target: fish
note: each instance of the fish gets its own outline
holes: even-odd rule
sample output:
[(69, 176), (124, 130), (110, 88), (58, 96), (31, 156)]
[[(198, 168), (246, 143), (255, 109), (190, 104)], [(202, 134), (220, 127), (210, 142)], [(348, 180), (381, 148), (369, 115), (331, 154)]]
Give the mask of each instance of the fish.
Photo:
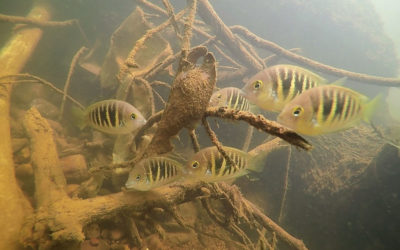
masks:
[(183, 170), (184, 170), (183, 164), (168, 157), (164, 156), (153, 156), (155, 157), (146, 158), (142, 160), (130, 171), (128, 179), (125, 185), (125, 187), (129, 190), (148, 191), (158, 187), (162, 186), (178, 181), (182, 178), (184, 174)]
[(250, 105), (249, 101), (245, 98), (241, 89), (233, 87), (226, 87), (228, 88), (223, 88), (213, 93), (210, 99), (209, 106), (212, 107), (225, 107), (241, 111), (249, 111), (250, 109)]
[(306, 91), (299, 95), (286, 105), (282, 111), (278, 116), (277, 121), (283, 125), (301, 134), (308, 135), (317, 135), (329, 133), (347, 129), (356, 125), (363, 120), (368, 124), (381, 99), (381, 95), (376, 96), (373, 100), (369, 100), (369, 98), (351, 89), (334, 85), (325, 85), (319, 87), (313, 88)]
[(255, 161), (256, 157), (252, 158), (248, 153), (232, 147), (224, 147), (224, 149), (233, 162), (235, 163), (236, 167), (230, 165), (214, 145), (203, 149), (196, 153), (187, 163), (185, 167), (187, 179), (209, 182), (226, 181), (234, 179), (248, 174), (252, 171), (261, 172), (263, 165)]
[(146, 120), (140, 112), (135, 107), (128, 103), (120, 100), (113, 99), (109, 99), (94, 103), (87, 108), (84, 113), (84, 125), (88, 125), (102, 132), (110, 134), (127, 134), (132, 132), (136, 130), (145, 124)]
[(250, 78), (242, 89), (244, 95), (250, 102), (267, 111), (278, 112), (282, 111), (284, 106), (301, 93), (308, 89), (328, 83), (324, 78), (304, 68), (293, 65), (283, 65), (277, 65), (267, 68)]

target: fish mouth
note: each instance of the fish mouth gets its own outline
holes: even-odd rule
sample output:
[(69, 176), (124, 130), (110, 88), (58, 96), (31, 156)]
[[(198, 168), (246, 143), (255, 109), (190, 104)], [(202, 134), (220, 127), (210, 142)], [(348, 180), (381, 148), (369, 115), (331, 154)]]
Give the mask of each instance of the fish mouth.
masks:
[(135, 187), (135, 182), (127, 182), (126, 181), (125, 186), (128, 190), (135, 190), (134, 185)]

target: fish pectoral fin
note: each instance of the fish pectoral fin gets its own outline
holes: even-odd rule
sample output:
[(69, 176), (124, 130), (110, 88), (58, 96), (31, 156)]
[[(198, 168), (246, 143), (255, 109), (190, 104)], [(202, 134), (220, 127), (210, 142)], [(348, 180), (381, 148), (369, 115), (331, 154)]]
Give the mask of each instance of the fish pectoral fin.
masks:
[(250, 171), (248, 175), (246, 175), (246, 177), (249, 181), (254, 182), (254, 181), (258, 181), (261, 179), (258, 177), (256, 177), (252, 174), (256, 174), (258, 172)]

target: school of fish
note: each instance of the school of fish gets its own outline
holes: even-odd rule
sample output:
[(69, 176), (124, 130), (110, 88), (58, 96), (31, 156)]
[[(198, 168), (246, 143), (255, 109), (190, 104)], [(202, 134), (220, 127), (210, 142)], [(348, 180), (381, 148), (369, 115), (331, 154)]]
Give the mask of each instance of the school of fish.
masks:
[[(301, 134), (315, 136), (347, 129), (355, 126), (362, 121), (369, 122), (381, 99), (379, 95), (371, 100), (366, 96), (351, 89), (334, 84), (328, 84), (324, 78), (306, 69), (297, 66), (284, 64), (270, 67), (256, 74), (247, 81), (242, 89), (231, 87), (219, 89), (210, 97), (209, 107), (224, 107), (241, 111), (253, 111), (257, 108), (278, 113), (277, 122)], [(251, 156), (246, 152), (230, 147), (223, 147), (230, 160), (229, 162), (215, 147), (207, 147), (196, 153), (187, 162), (180, 162), (167, 156), (157, 156), (144, 159), (134, 166), (125, 185), (128, 190), (148, 191), (158, 187), (181, 181), (201, 181), (208, 182), (231, 181), (254, 172), (260, 172), (265, 164), (261, 154), (257, 156)], [(145, 124), (146, 120), (138, 110), (127, 102), (112, 99), (98, 102), (91, 105), (85, 111), (85, 123), (100, 131), (110, 134), (125, 134), (133, 132)]]

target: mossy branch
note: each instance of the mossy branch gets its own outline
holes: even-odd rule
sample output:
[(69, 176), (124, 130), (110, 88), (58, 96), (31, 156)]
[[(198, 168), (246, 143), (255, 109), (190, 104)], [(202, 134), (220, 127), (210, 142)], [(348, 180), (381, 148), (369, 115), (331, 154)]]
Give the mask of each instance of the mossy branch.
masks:
[(299, 135), (293, 131), (284, 127), (278, 123), (268, 120), (264, 116), (260, 115), (255, 115), (250, 112), (224, 108), (208, 108), (206, 112), (205, 111), (205, 116), (210, 116), (217, 117), (225, 119), (244, 121), (258, 129), (270, 134), (278, 137), (290, 143), (291, 144), (306, 150), (311, 150), (312, 146), (309, 142)]

